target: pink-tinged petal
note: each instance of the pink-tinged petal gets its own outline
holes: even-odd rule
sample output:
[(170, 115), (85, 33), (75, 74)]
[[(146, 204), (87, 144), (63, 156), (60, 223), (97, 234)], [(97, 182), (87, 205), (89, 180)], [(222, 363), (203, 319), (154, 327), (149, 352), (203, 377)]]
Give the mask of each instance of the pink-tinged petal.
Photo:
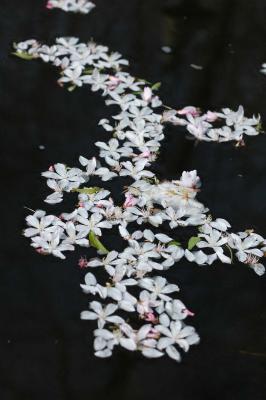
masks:
[(176, 112), (180, 115), (190, 115), (194, 117), (196, 117), (200, 115), (199, 111), (196, 107), (192, 106), (187, 106), (182, 109), (181, 109)]

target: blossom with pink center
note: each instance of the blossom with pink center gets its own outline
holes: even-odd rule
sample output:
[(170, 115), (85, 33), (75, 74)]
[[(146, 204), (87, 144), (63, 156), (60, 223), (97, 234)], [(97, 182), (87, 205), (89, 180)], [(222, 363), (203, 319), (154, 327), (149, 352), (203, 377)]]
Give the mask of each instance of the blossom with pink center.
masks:
[(98, 202), (96, 205), (97, 208), (102, 208), (100, 209), (104, 208), (104, 204), (102, 202)]
[(151, 152), (148, 150), (146, 150), (140, 154), (139, 157), (142, 158), (149, 158), (151, 156)]
[(47, 253), (41, 248), (36, 248), (36, 252), (42, 255), (47, 255)]
[(88, 264), (88, 262), (86, 258), (87, 257), (81, 257), (78, 262), (78, 265), (80, 268), (81, 269), (87, 268)]
[(126, 193), (125, 195), (126, 199), (123, 205), (124, 208), (133, 207), (137, 204), (138, 200), (138, 199), (134, 197), (131, 193)]
[(185, 308), (186, 309), (182, 310), (187, 316), (192, 316), (190, 317), (196, 316), (194, 315), (196, 314), (191, 311)]
[(218, 118), (218, 117), (217, 113), (209, 111), (203, 116), (206, 121), (211, 122), (215, 122)]
[(160, 336), (160, 332), (159, 332), (155, 329), (153, 328), (152, 327), (147, 335), (147, 338), (156, 339), (158, 339)]
[(154, 314), (153, 312), (149, 312), (145, 314), (144, 317), (144, 318), (146, 321), (154, 323), (158, 321), (158, 319)]
[(121, 82), (119, 78), (115, 76), (110, 75), (109, 78), (109, 82), (107, 82), (108, 88), (111, 90), (117, 89), (116, 88)]
[(46, 8), (49, 9), (53, 9), (53, 5), (49, 0), (46, 5)]
[(184, 116), (190, 115), (194, 117), (198, 117), (200, 114), (199, 109), (193, 106), (187, 106), (182, 109), (178, 110), (177, 109), (177, 113), (180, 115), (186, 115)]

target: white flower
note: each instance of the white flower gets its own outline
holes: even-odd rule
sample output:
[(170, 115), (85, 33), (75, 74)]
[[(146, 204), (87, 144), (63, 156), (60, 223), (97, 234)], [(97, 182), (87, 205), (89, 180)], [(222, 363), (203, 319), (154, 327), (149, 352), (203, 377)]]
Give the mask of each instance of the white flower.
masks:
[(57, 81), (62, 84), (67, 83), (71, 83), (79, 87), (83, 86), (83, 82), (81, 78), (82, 71), (83, 69), (81, 65), (77, 65), (74, 69), (68, 68), (64, 69), (63, 72), (63, 76)]
[(99, 70), (95, 69), (92, 74), (93, 75), (87, 75), (83, 77), (83, 81), (86, 83), (88, 83), (91, 85), (91, 89), (94, 93), (95, 92), (99, 90), (105, 90), (108, 79), (108, 75), (99, 73)]
[(101, 236), (102, 235), (101, 228), (110, 229), (112, 228), (112, 224), (111, 224), (107, 221), (102, 220), (103, 218), (102, 214), (96, 213), (92, 214), (89, 218), (88, 213), (85, 209), (80, 209), (80, 215), (77, 216), (77, 222), (79, 223), (76, 227), (76, 229), (82, 231), (86, 231), (86, 234), (89, 234), (90, 231), (94, 232), (97, 236)]
[(111, 356), (114, 346), (118, 344), (119, 342), (116, 337), (113, 333), (106, 329), (97, 329), (93, 331), (95, 336), (94, 344), (95, 356), (102, 358), (106, 358)]
[(117, 105), (123, 110), (127, 110), (132, 103), (134, 103), (135, 99), (136, 99), (135, 95), (131, 94), (128, 94), (121, 96), (118, 94), (114, 92), (110, 92), (109, 95), (112, 99), (108, 100), (106, 100), (106, 105)]
[(120, 172), (120, 176), (129, 176), (133, 178), (135, 180), (139, 180), (144, 177), (153, 177), (154, 175), (151, 171), (145, 170), (144, 169), (145, 165), (147, 164), (147, 160), (140, 160), (135, 163), (135, 165), (133, 164), (129, 161), (123, 162), (122, 165), (124, 167)]
[(67, 258), (63, 255), (62, 251), (72, 251), (75, 249), (73, 245), (60, 243), (61, 230), (58, 228), (56, 231), (52, 232), (43, 232), (39, 235), (41, 236), (36, 236), (32, 238), (32, 246), (38, 250), (42, 254), (51, 254), (62, 259), (63, 259)]
[(54, 190), (54, 194), (53, 192), (52, 194), (47, 196), (47, 197), (44, 201), (50, 204), (56, 204), (62, 201), (63, 199), (63, 191), (68, 190), (69, 190), (69, 184), (63, 181), (59, 181), (52, 179), (47, 179), (47, 186)]
[[(180, 300), (176, 299), (175, 299), (171, 301), (167, 301), (165, 304), (165, 310), (172, 320), (182, 320), (186, 318), (188, 316), (193, 316), (194, 314), (186, 308), (186, 307)], [(160, 317), (160, 322), (162, 325), (169, 326), (170, 322), (169, 317), (167, 322), (167, 319), (165, 324), (165, 317), (164, 319), (164, 323), (161, 322), (161, 315)], [(159, 309), (158, 312), (160, 311)]]
[(94, 295), (99, 292), (98, 284), (96, 279), (94, 275), (90, 272), (86, 274), (84, 280), (85, 278), (85, 284), (81, 284), (80, 286), (85, 293), (89, 293)]
[(199, 234), (198, 236), (206, 241), (202, 240), (201, 240), (197, 243), (197, 247), (200, 248), (209, 248), (213, 249), (216, 255), (222, 262), (227, 263), (231, 263), (231, 259), (229, 257), (225, 256), (223, 250), (222, 246), (228, 243), (228, 238), (222, 235), (222, 233), (217, 230), (211, 228), (208, 234)]
[(52, 169), (43, 173), (42, 172), (42, 176), (55, 180), (58, 180), (65, 189), (67, 185), (68, 186), (68, 190), (72, 190), (71, 189), (79, 186), (80, 184), (85, 182), (84, 178), (82, 176), (82, 172), (80, 169), (76, 168), (72, 168), (68, 169), (65, 165), (61, 164), (57, 163), (59, 164), (55, 164)]
[(114, 251), (112, 251), (108, 253), (108, 255), (104, 258), (100, 259), (96, 258), (89, 261), (88, 266), (91, 267), (98, 267), (103, 266), (108, 272), (110, 271), (114, 272), (114, 268), (113, 265), (116, 265), (115, 260), (117, 260), (118, 252)]
[(121, 156), (121, 153), (125, 156), (130, 154), (130, 150), (123, 148), (119, 148), (119, 143), (117, 139), (110, 139), (108, 143), (109, 144), (107, 144), (103, 142), (96, 142), (95, 145), (101, 149), (100, 152), (100, 157), (102, 157), (106, 159), (106, 157), (110, 157), (118, 161)]
[(124, 215), (125, 220), (131, 222), (131, 221), (135, 221), (140, 225), (144, 223), (149, 223), (152, 225), (157, 227), (162, 224), (163, 221), (161, 216), (158, 212), (158, 214), (154, 214), (152, 208), (140, 209), (136, 207), (128, 207)]
[(89, 176), (94, 175), (96, 171), (97, 165), (97, 161), (95, 157), (89, 160), (82, 156), (80, 156), (79, 159), (79, 161), (81, 165), (86, 167), (86, 175)]
[(245, 232), (240, 232), (239, 234), (235, 234), (233, 233), (228, 236), (228, 243), (230, 247), (237, 250), (236, 255), (239, 261), (244, 263), (247, 259), (249, 255), (253, 255), (258, 257), (262, 257), (264, 252), (257, 248), (264, 240), (261, 236), (253, 233), (249, 234)]
[[(95, 213), (96, 213), (100, 212), (99, 207), (100, 207), (100, 203), (103, 203), (105, 198), (111, 193), (107, 190), (100, 190), (99, 188), (99, 191), (95, 191), (95, 193), (85, 194), (83, 193), (79, 195), (79, 199), (83, 207), (87, 210), (95, 211)], [(91, 209), (95, 206), (99, 208), (97, 208)], [(81, 209), (79, 213), (82, 213)]]
[(189, 122), (186, 127), (189, 133), (190, 133), (194, 136), (199, 140), (204, 140), (208, 141), (209, 140), (207, 136), (206, 137), (206, 133), (211, 126), (211, 124), (207, 122), (201, 117), (195, 117), (195, 119), (192, 115), (188, 114), (187, 118)]
[(216, 255), (215, 257), (208, 256), (202, 251), (201, 250), (199, 251), (192, 252), (187, 249), (185, 251), (185, 256), (189, 262), (195, 262), (199, 265), (209, 264), (216, 259)]
[(102, 59), (99, 63), (99, 67), (102, 68), (112, 68), (118, 70), (119, 70), (121, 64), (122, 65), (127, 65), (129, 64), (127, 60), (121, 58), (121, 54), (117, 52), (111, 53), (113, 54), (108, 55), (104, 53), (101, 55), (101, 59)]
[(158, 340), (158, 349), (162, 350), (166, 349), (166, 351), (169, 356), (177, 361), (180, 361), (180, 356), (179, 354), (173, 345), (178, 344), (184, 351), (188, 351), (190, 345), (199, 343), (199, 337), (196, 333), (194, 328), (191, 326), (185, 326), (179, 321), (174, 321), (170, 323), (169, 329), (161, 325), (157, 325), (156, 329), (162, 334), (166, 336)]
[(137, 306), (137, 310), (139, 314), (145, 314), (153, 311), (151, 309), (159, 305), (159, 301), (147, 291), (146, 290), (142, 290), (139, 296), (139, 300)]
[(98, 324), (98, 328), (103, 328), (105, 324), (109, 322), (109, 323), (120, 324), (124, 322), (122, 318), (118, 316), (112, 315), (118, 308), (118, 306), (114, 304), (108, 304), (107, 306), (103, 307), (102, 307), (101, 303), (100, 303), (96, 301), (92, 301), (90, 304), (90, 309), (93, 311), (83, 311), (81, 314), (81, 319), (86, 320), (97, 320)]
[(227, 220), (221, 218), (217, 218), (216, 220), (210, 222), (209, 225), (214, 228), (220, 231), (225, 232), (231, 227), (231, 226)]
[(187, 224), (187, 222), (186, 221), (182, 219), (186, 214), (186, 210), (184, 208), (180, 208), (177, 210), (175, 210), (171, 207), (167, 207), (163, 213), (161, 213), (162, 218), (169, 221), (169, 225), (172, 230), (178, 226), (186, 226)]
[(44, 45), (39, 48), (39, 55), (41, 59), (45, 62), (47, 62), (54, 61), (57, 55), (57, 51), (58, 52), (57, 46), (53, 46), (49, 47), (49, 46)]
[(139, 286), (151, 292), (155, 300), (158, 297), (163, 300), (167, 301), (171, 299), (167, 294), (168, 294), (179, 291), (179, 289), (177, 285), (172, 284), (168, 284), (166, 279), (160, 276), (155, 276), (157, 277), (149, 278), (144, 278), (139, 281)]
[(224, 118), (227, 126), (234, 128), (234, 132), (235, 140), (241, 140), (244, 134), (252, 136), (260, 134), (256, 128), (260, 121), (260, 117), (257, 118), (253, 116), (253, 118), (246, 118), (244, 115), (244, 110), (242, 106), (239, 106), (238, 110), (235, 112), (227, 108), (223, 109), (221, 113), (216, 113), (220, 118)]
[(87, 238), (87, 229), (76, 231), (76, 227), (73, 222), (68, 221), (65, 226), (65, 230), (66, 234), (63, 234), (62, 239), (63, 239), (62, 244), (76, 244), (80, 246), (87, 247), (89, 247), (89, 241)]
[(30, 228), (25, 229), (24, 234), (26, 237), (30, 237), (41, 234), (42, 232), (55, 229), (54, 228), (53, 223), (56, 219), (57, 218), (52, 215), (48, 215), (47, 217), (45, 212), (41, 210), (37, 210), (33, 215), (30, 215), (26, 217), (26, 222), (27, 224)]

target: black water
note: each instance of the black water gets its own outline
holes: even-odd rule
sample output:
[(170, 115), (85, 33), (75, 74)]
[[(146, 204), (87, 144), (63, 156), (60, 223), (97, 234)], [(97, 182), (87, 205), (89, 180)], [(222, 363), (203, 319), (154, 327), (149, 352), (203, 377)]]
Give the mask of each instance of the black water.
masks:
[[(65, 262), (35, 254), (21, 234), (27, 212), (23, 207), (44, 207), (45, 184), (40, 179), (40, 172), (56, 161), (75, 165), (80, 154), (91, 156), (94, 151), (93, 142), (107, 137), (97, 126), (97, 121), (107, 115), (101, 96), (89, 94), (86, 88), (70, 93), (56, 85), (57, 73), (53, 68), (40, 62), (25, 62), (10, 55), (12, 42), (33, 38), (52, 43), (56, 36), (75, 35), (86, 41), (90, 37), (119, 51), (130, 60), (132, 73), (153, 82), (162, 81), (161, 95), (167, 104), (178, 107), (189, 104), (212, 109), (228, 106), (235, 109), (241, 103), (248, 114), (261, 113), (266, 125), (266, 77), (259, 72), (261, 63), (266, 61), (266, 2), (262, 0), (185, 0), (96, 0), (98, 8), (88, 16), (80, 16), (45, 10), (45, 1), (31, 0), (2, 0), (0, 11), (1, 151), (1, 204), (0, 334), (1, 338), (0, 361), (1, 400), (51, 400), (110, 399), (142, 400), (146, 399), (185, 400), (263, 400), (266, 394), (266, 343), (265, 278), (259, 278), (251, 271), (238, 264), (230, 266), (218, 264), (211, 267), (202, 268), (183, 262), (170, 272), (170, 278), (181, 286), (181, 299), (196, 313), (193, 322), (202, 337), (201, 344), (184, 356), (180, 366), (169, 359), (147, 360), (138, 355), (118, 350), (110, 361), (95, 359), (92, 350), (92, 325), (79, 320), (79, 312), (87, 306), (87, 299), (78, 288), (82, 275), (76, 265), (78, 254), (72, 255)], [(204, 182), (200, 198), (212, 211), (213, 215), (228, 219), (236, 230), (251, 228), (266, 236), (266, 135), (248, 139), (246, 147), (237, 149), (231, 144), (200, 144), (196, 146), (173, 129), (168, 129), (168, 138), (163, 147), (160, 162), (156, 167), (161, 177), (177, 177), (185, 169), (197, 169)], [(168, 56), (160, 50), (163, 45), (171, 46), (174, 52)], [(203, 66), (202, 70), (192, 69), (191, 64)]]

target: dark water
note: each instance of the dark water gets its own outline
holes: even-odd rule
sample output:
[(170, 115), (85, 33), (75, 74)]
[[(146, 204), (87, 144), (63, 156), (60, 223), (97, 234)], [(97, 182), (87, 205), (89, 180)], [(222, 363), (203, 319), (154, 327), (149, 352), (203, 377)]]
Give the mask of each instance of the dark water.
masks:
[[(148, 399), (183, 400), (263, 400), (266, 394), (266, 342), (265, 279), (237, 264), (231, 266), (219, 265), (203, 268), (181, 262), (169, 277), (181, 286), (181, 299), (196, 313), (193, 322), (202, 337), (201, 345), (192, 348), (179, 366), (167, 358), (151, 361), (125, 351), (117, 351), (111, 360), (95, 359), (92, 352), (92, 324), (79, 321), (79, 312), (87, 306), (87, 298), (78, 290), (82, 273), (76, 268), (77, 254), (71, 256), (64, 262), (35, 254), (21, 234), (27, 212), (22, 207), (47, 207), (41, 203), (46, 188), (38, 175), (52, 163), (59, 162), (76, 165), (79, 154), (91, 156), (94, 151), (92, 143), (107, 136), (97, 126), (97, 121), (107, 115), (101, 96), (89, 94), (86, 88), (69, 93), (56, 85), (57, 73), (53, 68), (40, 62), (25, 62), (9, 55), (12, 43), (33, 37), (51, 44), (56, 36), (75, 35), (86, 41), (90, 37), (119, 51), (130, 60), (132, 73), (153, 82), (162, 81), (161, 95), (167, 104), (178, 107), (190, 104), (212, 109), (228, 106), (235, 109), (241, 103), (249, 114), (260, 113), (266, 121), (266, 77), (259, 72), (261, 63), (266, 61), (266, 2), (262, 0), (194, 0), (96, 0), (98, 8), (88, 16), (71, 15), (59, 11), (47, 12), (44, 7), (45, 1), (31, 0), (2, 0), (0, 10), (1, 149), (1, 276), (0, 280), (1, 334), (0, 364), (1, 400), (50, 400), (109, 399), (144, 400)], [(231, 144), (200, 144), (196, 146), (170, 127), (157, 169), (162, 177), (176, 177), (185, 169), (197, 169), (204, 183), (200, 198), (212, 211), (213, 215), (228, 219), (235, 230), (251, 228), (266, 236), (266, 187), (266, 135), (249, 139), (245, 148), (237, 149)], [(160, 50), (163, 45), (170, 45), (174, 52), (168, 56)], [(194, 70), (189, 64), (202, 65), (202, 70)], [(40, 151), (38, 145), (44, 145), (46, 150)]]

